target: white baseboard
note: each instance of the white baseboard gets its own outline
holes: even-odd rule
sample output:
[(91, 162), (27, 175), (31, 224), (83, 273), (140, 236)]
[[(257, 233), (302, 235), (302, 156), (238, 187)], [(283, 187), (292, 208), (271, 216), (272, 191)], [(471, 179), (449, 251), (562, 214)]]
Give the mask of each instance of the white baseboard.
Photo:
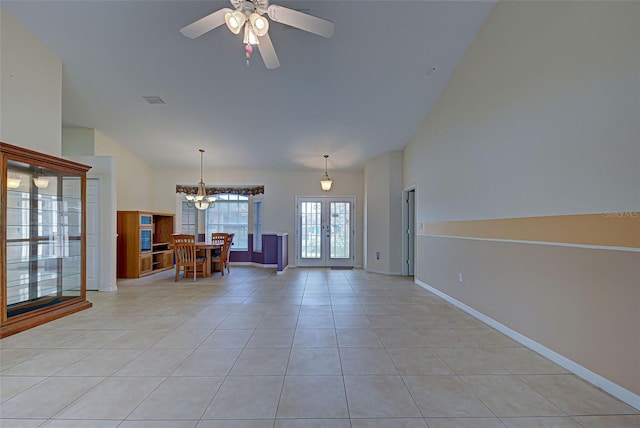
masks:
[[(299, 267), (295, 264), (290, 264), (286, 267), (289, 268), (296, 268)], [(353, 269), (361, 269), (364, 267), (361, 265), (355, 265), (354, 264)]]
[(402, 275), (402, 272), (391, 272), (379, 271), (370, 269), (366, 268), (368, 269), (365, 269), (365, 272), (378, 274), (389, 275), (399, 276)]
[(283, 270), (281, 271), (277, 271), (277, 275), (281, 275), (285, 273), (284, 272), (289, 268), (289, 266), (285, 266)]
[(530, 349), (540, 354), (566, 369), (585, 380), (600, 388), (631, 406), (640, 410), (640, 396), (613, 382), (591, 371), (571, 360), (498, 322), (437, 289), (415, 278), (414, 282), (424, 288), (440, 297), (474, 317), (499, 331)]
[(261, 268), (278, 268), (277, 264), (264, 264), (253, 262), (230, 262), (229, 264), (232, 266), (251, 266)]
[[(277, 264), (264, 264), (253, 262), (230, 262), (229, 264), (232, 266), (250, 266), (260, 268), (267, 268), (271, 269), (275, 268), (275, 269), (279, 268)], [(283, 271), (277, 271), (277, 274), (280, 275), (284, 273), (288, 268), (290, 266), (286, 266)]]

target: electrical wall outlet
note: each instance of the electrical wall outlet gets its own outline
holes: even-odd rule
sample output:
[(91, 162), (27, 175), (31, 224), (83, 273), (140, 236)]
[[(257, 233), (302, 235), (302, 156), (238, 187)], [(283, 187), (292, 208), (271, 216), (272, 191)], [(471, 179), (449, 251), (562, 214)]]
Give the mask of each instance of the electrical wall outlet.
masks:
[(463, 274), (461, 271), (458, 276), (458, 279), (461, 284), (463, 281)]
[(379, 260), (380, 258), (380, 251), (376, 251), (376, 260)]

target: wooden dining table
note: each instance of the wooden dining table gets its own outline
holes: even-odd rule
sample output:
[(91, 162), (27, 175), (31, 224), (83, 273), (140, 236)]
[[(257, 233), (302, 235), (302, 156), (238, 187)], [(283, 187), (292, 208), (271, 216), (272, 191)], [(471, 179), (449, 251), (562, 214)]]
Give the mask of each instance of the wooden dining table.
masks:
[(222, 245), (213, 243), (210, 240), (209, 242), (205, 241), (196, 242), (196, 251), (198, 252), (203, 251), (206, 261), (204, 269), (204, 276), (210, 276), (213, 274), (212, 263), (212, 258), (213, 250), (222, 248)]
[[(195, 243), (196, 247), (196, 252), (204, 252), (204, 256), (206, 260), (204, 267), (203, 276), (207, 277), (213, 275), (212, 262), (212, 258), (213, 250), (220, 249), (224, 246), (221, 244), (217, 244), (210, 241), (198, 241)], [(173, 244), (170, 244), (168, 248), (173, 249)]]

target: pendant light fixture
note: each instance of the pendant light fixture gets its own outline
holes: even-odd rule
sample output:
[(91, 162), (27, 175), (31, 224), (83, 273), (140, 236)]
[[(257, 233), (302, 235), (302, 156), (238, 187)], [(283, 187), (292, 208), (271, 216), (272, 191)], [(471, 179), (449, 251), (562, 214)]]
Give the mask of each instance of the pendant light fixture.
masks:
[(186, 195), (186, 199), (189, 206), (195, 206), (196, 209), (201, 210), (205, 210), (209, 208), (213, 208), (215, 205), (215, 198), (212, 196), (207, 196), (205, 184), (203, 180), (203, 159), (204, 149), (198, 149), (201, 154), (201, 177), (200, 181), (198, 185), (198, 190), (196, 195)]
[(7, 185), (8, 189), (15, 189), (19, 187), (21, 183), (21, 182), (20, 178), (11, 177), (7, 177)]
[(43, 172), (39, 167), (34, 173), (33, 177), (33, 181), (36, 187), (40, 189), (46, 189), (49, 185), (49, 179), (45, 177), (42, 176)]
[(320, 181), (321, 186), (323, 191), (327, 192), (331, 189), (332, 183), (332, 181), (328, 174), (327, 169), (327, 162), (329, 155), (324, 155), (325, 161), (325, 172)]
[(47, 188), (49, 184), (49, 180), (47, 178), (39, 177), (34, 177), (33, 180), (36, 187), (42, 189)]

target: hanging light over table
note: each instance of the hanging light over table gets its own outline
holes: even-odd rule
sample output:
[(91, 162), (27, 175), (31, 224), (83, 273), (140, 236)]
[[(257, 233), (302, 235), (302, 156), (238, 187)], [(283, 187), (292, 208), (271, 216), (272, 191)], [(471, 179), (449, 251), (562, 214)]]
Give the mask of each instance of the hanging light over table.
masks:
[(201, 156), (201, 177), (200, 181), (198, 185), (198, 190), (196, 195), (186, 195), (186, 199), (189, 205), (195, 206), (196, 209), (201, 210), (205, 210), (209, 208), (213, 208), (215, 205), (215, 197), (211, 196), (207, 196), (205, 184), (203, 180), (203, 159), (204, 149), (199, 149)]

